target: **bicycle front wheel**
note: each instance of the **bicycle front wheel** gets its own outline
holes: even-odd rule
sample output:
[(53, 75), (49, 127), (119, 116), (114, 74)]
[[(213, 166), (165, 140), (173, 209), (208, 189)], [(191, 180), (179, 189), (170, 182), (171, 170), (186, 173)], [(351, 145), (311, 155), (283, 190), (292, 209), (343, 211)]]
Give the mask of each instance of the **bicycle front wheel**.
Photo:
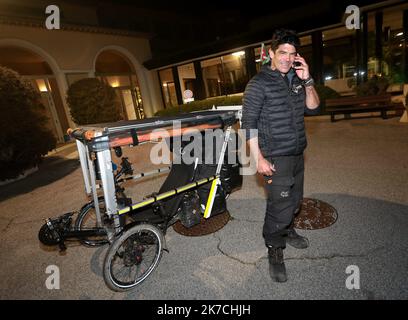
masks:
[[(97, 227), (97, 220), (95, 206), (93, 201), (87, 204), (83, 207), (81, 209), (76, 220), (75, 225), (75, 229), (78, 231), (89, 229)], [(107, 236), (87, 236), (89, 237), (84, 237), (80, 239), (81, 243), (86, 246), (93, 247), (101, 246), (109, 243)], [(98, 200), (99, 204), (99, 209), (103, 220), (107, 220), (105, 215), (106, 209), (104, 200), (101, 196)], [(107, 223), (106, 221), (103, 222)]]
[(115, 291), (126, 291), (132, 289), (145, 280), (153, 271), (157, 266), (162, 256), (163, 244), (163, 235), (161, 231), (153, 225), (147, 224), (140, 224), (129, 229), (113, 242), (110, 247), (105, 258), (104, 267), (104, 278), (106, 283), (109, 288)]

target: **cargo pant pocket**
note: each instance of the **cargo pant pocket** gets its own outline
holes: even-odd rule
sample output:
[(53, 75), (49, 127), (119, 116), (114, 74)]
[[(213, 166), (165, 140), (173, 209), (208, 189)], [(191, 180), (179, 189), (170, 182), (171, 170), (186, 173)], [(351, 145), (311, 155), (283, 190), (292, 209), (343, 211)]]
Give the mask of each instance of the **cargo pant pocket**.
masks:
[(268, 195), (268, 201), (282, 201), (290, 199), (292, 197), (294, 182), (295, 184), (295, 177), (278, 177), (272, 176), (272, 182), (270, 184), (268, 181), (271, 177), (264, 177), (266, 188)]

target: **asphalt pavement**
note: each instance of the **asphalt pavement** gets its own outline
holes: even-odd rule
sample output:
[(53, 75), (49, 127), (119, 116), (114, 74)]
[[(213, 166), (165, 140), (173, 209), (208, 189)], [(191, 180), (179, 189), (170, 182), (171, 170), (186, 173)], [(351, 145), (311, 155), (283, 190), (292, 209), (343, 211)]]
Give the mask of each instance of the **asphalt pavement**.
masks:
[[(66, 299), (149, 300), (153, 299), (176, 300), (192, 299), (197, 300), (215, 299), (242, 300), (299, 299), (408, 299), (408, 125), (395, 119), (370, 118), (347, 120), (332, 123), (326, 118), (308, 118), (306, 122), (309, 145), (305, 154), (305, 197), (322, 200), (333, 206), (338, 212), (338, 220), (328, 228), (297, 231), (310, 239), (310, 247), (301, 251), (290, 247), (284, 251), (289, 281), (275, 284), (269, 277), (267, 254), (261, 234), (265, 207), (265, 194), (258, 176), (245, 176), (242, 189), (232, 194), (227, 203), (232, 219), (220, 230), (212, 234), (199, 237), (187, 237), (179, 234), (170, 228), (166, 236), (169, 253), (165, 251), (158, 267), (147, 280), (134, 290), (123, 293), (112, 292), (105, 285), (102, 274), (103, 260), (108, 247), (88, 248), (71, 242), (63, 255), (56, 249), (43, 246), (38, 240), (38, 231), (46, 218), (79, 209), (86, 201), (81, 173), (74, 144), (50, 154), (36, 172), (22, 180), (0, 187), (0, 299)], [(164, 179), (163, 175), (148, 179), (127, 186), (134, 200), (140, 199), (145, 195), (158, 190)], [(128, 152), (136, 172), (152, 169), (149, 159), (149, 144)], [(47, 283), (57, 270), (59, 276), (58, 289), (47, 289)]]

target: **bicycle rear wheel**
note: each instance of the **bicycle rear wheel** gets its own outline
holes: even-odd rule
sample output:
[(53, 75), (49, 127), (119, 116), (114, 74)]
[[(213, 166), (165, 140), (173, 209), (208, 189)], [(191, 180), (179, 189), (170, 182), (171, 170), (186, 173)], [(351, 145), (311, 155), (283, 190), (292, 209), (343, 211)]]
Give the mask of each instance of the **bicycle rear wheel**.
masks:
[(147, 224), (140, 224), (129, 229), (113, 242), (110, 247), (105, 258), (104, 267), (104, 278), (107, 285), (110, 289), (117, 291), (126, 291), (132, 289), (145, 280), (153, 271), (157, 267), (162, 255), (164, 237), (161, 231), (153, 225)]

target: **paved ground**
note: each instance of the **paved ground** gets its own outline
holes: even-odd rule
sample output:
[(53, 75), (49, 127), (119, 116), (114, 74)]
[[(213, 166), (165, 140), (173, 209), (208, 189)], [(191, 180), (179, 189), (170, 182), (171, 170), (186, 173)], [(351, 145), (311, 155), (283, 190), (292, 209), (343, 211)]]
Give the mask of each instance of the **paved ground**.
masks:
[[(327, 119), (307, 120), (309, 146), (306, 153), (305, 196), (326, 201), (337, 209), (339, 216), (336, 223), (325, 229), (298, 232), (310, 238), (311, 247), (304, 250), (288, 248), (285, 252), (289, 281), (284, 284), (273, 283), (269, 278), (267, 258), (261, 234), (265, 201), (265, 194), (256, 176), (245, 176), (243, 187), (229, 198), (228, 206), (233, 219), (224, 228), (213, 234), (201, 237), (185, 237), (170, 229), (166, 237), (169, 253), (165, 253), (156, 271), (138, 289), (125, 293), (115, 293), (106, 288), (102, 275), (102, 264), (107, 247), (92, 249), (71, 244), (65, 254), (42, 246), (36, 237), (45, 218), (80, 208), (85, 201), (81, 174), (73, 145), (49, 156), (37, 172), (24, 179), (0, 188), (0, 299), (247, 299), (251, 300), (274, 299), (408, 299), (408, 125), (399, 123), (397, 118), (388, 119), (370, 118), (330, 123)], [(158, 189), (163, 177), (128, 186), (136, 199)], [(60, 290), (48, 290), (45, 285), (48, 275), (45, 269), (50, 265), (57, 265), (60, 271)], [(345, 285), (347, 277), (346, 268), (352, 265), (359, 267), (360, 289), (350, 290)], [(137, 172), (149, 168), (147, 145), (142, 153), (132, 154)]]

